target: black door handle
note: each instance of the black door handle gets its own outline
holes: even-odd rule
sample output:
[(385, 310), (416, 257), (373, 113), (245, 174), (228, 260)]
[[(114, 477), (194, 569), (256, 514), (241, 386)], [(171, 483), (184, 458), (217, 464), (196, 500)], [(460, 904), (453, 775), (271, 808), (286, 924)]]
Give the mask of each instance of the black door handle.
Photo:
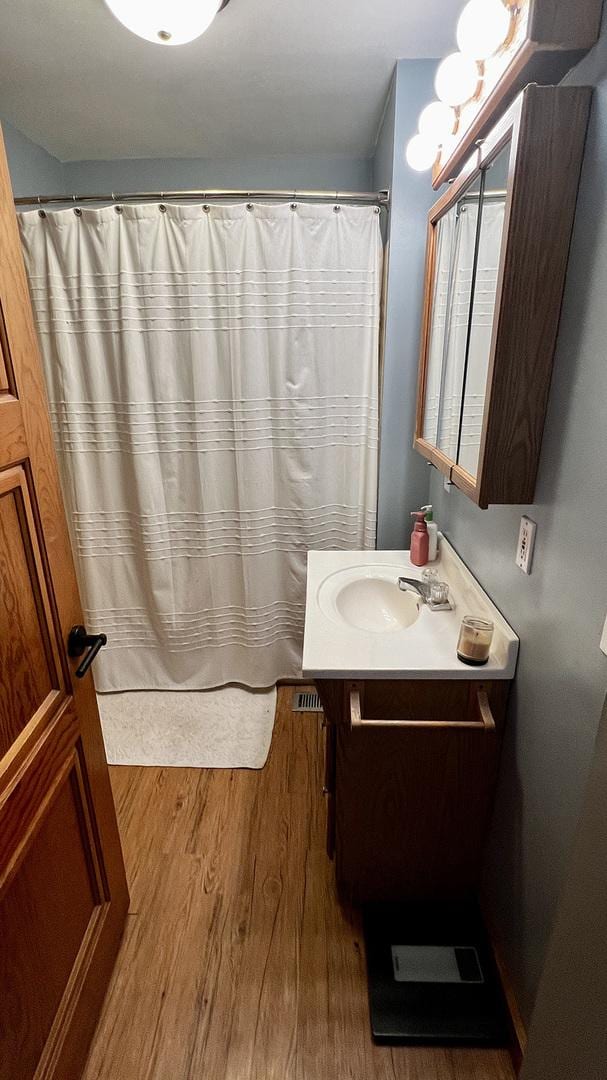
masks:
[(79, 658), (86, 652), (84, 658), (75, 671), (75, 676), (82, 679), (87, 672), (99, 652), (107, 643), (107, 636), (103, 634), (91, 635), (87, 633), (86, 628), (82, 625), (75, 625), (70, 631), (68, 638), (68, 655), (72, 658)]

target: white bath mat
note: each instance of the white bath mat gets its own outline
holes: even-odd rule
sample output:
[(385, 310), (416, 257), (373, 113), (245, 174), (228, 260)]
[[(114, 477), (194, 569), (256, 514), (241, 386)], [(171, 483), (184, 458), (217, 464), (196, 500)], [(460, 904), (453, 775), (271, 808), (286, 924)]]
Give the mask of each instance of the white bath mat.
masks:
[(263, 768), (268, 755), (272, 734), (276, 704), (276, 690), (255, 691), (233, 686), (211, 691), (133, 691), (97, 694), (107, 756), (109, 764), (214, 768)]

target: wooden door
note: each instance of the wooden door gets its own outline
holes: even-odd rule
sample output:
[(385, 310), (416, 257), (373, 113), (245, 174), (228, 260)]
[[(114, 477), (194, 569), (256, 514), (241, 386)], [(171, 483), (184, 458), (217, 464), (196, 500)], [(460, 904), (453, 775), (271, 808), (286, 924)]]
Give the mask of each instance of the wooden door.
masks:
[(120, 941), (128, 903), (125, 874), (91, 674), (77, 680), (65, 646), (71, 627), (83, 622), (61, 496), (42, 375), (3, 144), (0, 136), (0, 1080), (72, 1080), (80, 1075)]

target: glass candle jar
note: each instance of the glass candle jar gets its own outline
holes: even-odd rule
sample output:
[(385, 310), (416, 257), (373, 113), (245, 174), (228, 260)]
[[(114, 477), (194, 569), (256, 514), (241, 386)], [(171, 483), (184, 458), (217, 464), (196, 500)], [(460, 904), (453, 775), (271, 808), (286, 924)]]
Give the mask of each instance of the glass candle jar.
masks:
[(488, 619), (472, 616), (465, 616), (462, 621), (457, 648), (457, 656), (462, 662), (474, 666), (482, 666), (488, 662), (494, 629), (494, 623)]

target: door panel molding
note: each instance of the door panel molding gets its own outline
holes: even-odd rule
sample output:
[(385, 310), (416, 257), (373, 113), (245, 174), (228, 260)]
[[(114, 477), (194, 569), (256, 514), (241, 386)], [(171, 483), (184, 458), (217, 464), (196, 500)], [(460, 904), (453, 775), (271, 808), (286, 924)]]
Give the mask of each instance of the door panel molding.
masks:
[(19, 400), (10, 393), (0, 393), (0, 400), (2, 404), (2, 438), (0, 442), (0, 468), (5, 468), (17, 462), (23, 461), (27, 458), (28, 450), (24, 430), (22, 409)]
[(7, 337), (2, 304), (0, 299), (0, 395), (12, 392), (14, 385), (14, 375), (9, 345)]
[(18, 870), (66, 777), (73, 767), (76, 741), (78, 737), (78, 720), (71, 702), (67, 699), (52, 722), (46, 727), (21, 766), (0, 796), (0, 900)]

